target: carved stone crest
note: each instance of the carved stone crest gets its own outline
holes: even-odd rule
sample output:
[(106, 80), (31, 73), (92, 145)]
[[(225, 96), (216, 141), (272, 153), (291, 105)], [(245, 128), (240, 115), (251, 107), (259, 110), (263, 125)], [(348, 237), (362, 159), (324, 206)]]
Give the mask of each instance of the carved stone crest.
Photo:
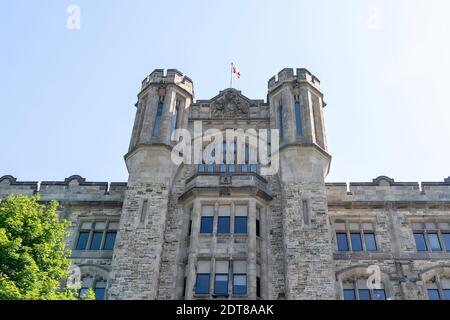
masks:
[(211, 112), (214, 117), (223, 117), (227, 118), (242, 117), (247, 116), (249, 112), (249, 103), (245, 100), (236, 92), (228, 91), (217, 99), (211, 105)]

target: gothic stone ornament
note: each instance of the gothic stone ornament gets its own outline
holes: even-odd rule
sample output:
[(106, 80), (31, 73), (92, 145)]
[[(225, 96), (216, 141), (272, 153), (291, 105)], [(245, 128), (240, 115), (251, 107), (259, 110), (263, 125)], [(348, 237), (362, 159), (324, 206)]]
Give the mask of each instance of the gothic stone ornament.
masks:
[(213, 116), (216, 117), (232, 118), (239, 117), (247, 116), (249, 112), (249, 103), (246, 101), (235, 92), (227, 92), (212, 103), (211, 107)]

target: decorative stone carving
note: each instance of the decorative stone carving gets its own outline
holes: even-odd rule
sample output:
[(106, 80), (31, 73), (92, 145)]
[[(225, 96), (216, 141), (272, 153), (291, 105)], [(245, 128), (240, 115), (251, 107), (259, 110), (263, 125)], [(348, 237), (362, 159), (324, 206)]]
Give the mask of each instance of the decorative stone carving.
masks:
[(214, 117), (221, 117), (228, 118), (243, 117), (248, 115), (249, 111), (250, 103), (247, 101), (240, 95), (237, 92), (229, 91), (226, 92), (211, 103), (211, 112)]

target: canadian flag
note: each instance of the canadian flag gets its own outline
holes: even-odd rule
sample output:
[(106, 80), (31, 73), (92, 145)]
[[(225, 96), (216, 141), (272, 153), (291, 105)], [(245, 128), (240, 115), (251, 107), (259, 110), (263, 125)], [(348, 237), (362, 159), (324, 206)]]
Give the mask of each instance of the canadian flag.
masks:
[(240, 70), (233, 64), (235, 63), (232, 63), (232, 73), (235, 74), (236, 74), (237, 78), (240, 78), (241, 72), (240, 74)]

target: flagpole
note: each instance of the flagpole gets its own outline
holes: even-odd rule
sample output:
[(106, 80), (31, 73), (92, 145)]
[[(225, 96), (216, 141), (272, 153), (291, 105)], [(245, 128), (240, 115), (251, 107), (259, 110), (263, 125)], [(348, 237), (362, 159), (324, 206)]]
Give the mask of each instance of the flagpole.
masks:
[(233, 86), (233, 62), (231, 62), (230, 75), (230, 88), (234, 87)]

